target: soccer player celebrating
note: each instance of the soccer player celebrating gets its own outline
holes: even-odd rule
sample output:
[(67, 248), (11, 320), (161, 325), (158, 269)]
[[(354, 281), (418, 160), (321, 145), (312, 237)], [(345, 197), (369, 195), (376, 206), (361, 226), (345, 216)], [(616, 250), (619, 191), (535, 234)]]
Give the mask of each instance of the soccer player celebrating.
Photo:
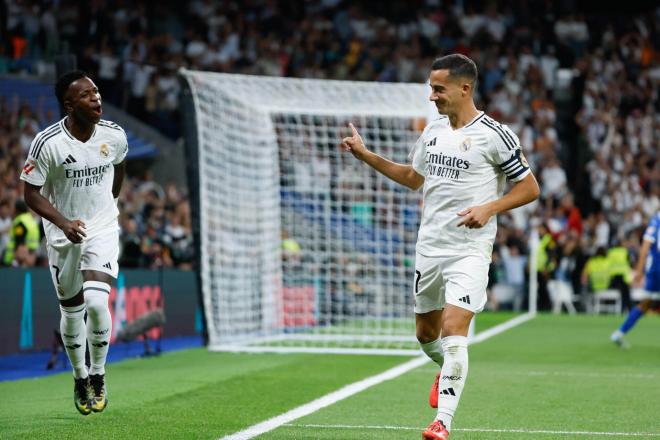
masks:
[(611, 339), (614, 343), (623, 348), (628, 348), (628, 343), (624, 340), (623, 336), (634, 327), (638, 320), (650, 309), (653, 304), (654, 296), (660, 295), (660, 212), (657, 212), (652, 218), (645, 231), (639, 258), (635, 270), (633, 280), (633, 285), (640, 286), (644, 278), (644, 290), (652, 296), (643, 300), (635, 307), (631, 309), (626, 319), (620, 327), (611, 335)]
[[(119, 233), (117, 200), (125, 172), (124, 160), (128, 149), (125, 131), (114, 123), (100, 119), (102, 112), (101, 98), (95, 83), (82, 71), (72, 71), (60, 77), (55, 86), (56, 96), (66, 115), (63, 119), (37, 134), (32, 143), (21, 176), (24, 183), (25, 200), (29, 207), (43, 218), (47, 242), (49, 266), (60, 305), (61, 315), (60, 328), (66, 351), (73, 368), (74, 382), (74, 402), (77, 409), (83, 415), (104, 410), (108, 402), (105, 384), (105, 365), (111, 334), (111, 319), (108, 302), (112, 279), (118, 276)], [(86, 342), (89, 343), (91, 365), (89, 371), (85, 363)], [(86, 311), (88, 315), (87, 324), (84, 319)]]
[[(416, 248), (416, 263), (414, 283), (416, 335), (424, 352), (441, 367), (431, 392), (430, 404), (437, 408), (437, 416), (421, 436), (426, 439), (446, 440), (468, 374), (468, 328), (474, 314), (480, 312), (485, 305), (488, 271), (497, 224), (495, 215), (531, 202), (539, 196), (538, 185), (522, 153), (517, 136), (507, 128), (476, 109), (473, 96), (478, 74), (476, 64), (466, 56), (453, 54), (434, 60), (430, 73), (431, 99), (441, 115), (427, 125), (410, 154), (412, 164), (394, 163), (368, 150), (355, 127), (351, 123), (352, 135), (343, 139), (342, 146), (356, 157), (387, 177), (414, 190), (423, 186), (423, 210)], [(503, 196), (505, 177), (515, 182), (511, 190)]]

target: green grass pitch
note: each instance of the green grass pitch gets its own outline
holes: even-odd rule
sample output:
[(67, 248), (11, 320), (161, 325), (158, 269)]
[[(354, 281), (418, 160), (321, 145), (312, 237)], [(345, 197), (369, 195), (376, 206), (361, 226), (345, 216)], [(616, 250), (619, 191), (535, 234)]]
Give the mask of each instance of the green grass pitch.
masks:
[[(285, 412), (353, 382), (372, 376), (408, 360), (402, 357), (298, 354), (240, 354), (210, 353), (201, 348), (166, 354), (158, 358), (137, 359), (109, 365), (107, 373), (109, 405), (105, 412), (84, 417), (75, 411), (72, 400), (72, 379), (68, 373), (43, 378), (0, 383), (0, 439), (217, 439)], [(471, 348), (468, 383), (455, 419), (451, 440), (645, 438), (660, 438), (660, 318), (645, 317), (628, 337), (633, 348), (620, 351), (607, 338), (623, 318), (610, 316), (541, 316)], [(381, 384), (261, 436), (266, 439), (419, 439), (421, 431), (435, 415), (427, 403), (428, 392), (436, 369), (429, 363), (393, 380)], [(483, 314), (477, 321), (477, 331), (508, 316)]]

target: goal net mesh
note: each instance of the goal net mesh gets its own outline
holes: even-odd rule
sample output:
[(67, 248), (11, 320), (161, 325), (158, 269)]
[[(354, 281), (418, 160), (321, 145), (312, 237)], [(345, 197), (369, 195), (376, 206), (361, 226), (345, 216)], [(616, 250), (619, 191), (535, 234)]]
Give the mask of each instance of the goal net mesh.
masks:
[(201, 284), (210, 349), (248, 351), (299, 351), (408, 353), (419, 351), (414, 336), (412, 282), (414, 274), (414, 249), (419, 221), (421, 193), (409, 190), (385, 178), (338, 147), (342, 137), (349, 135), (348, 122), (355, 124), (370, 149), (396, 162), (407, 162), (408, 153), (426, 123), (428, 92), (425, 84), (393, 84), (266, 77), (183, 71), (194, 102), (198, 149)]

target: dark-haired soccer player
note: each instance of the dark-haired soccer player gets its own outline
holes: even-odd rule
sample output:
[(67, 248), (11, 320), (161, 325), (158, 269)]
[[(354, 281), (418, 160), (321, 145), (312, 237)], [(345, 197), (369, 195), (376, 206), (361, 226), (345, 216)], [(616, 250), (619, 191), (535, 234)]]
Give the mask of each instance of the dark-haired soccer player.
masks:
[[(29, 207), (43, 218), (48, 247), (48, 257), (52, 278), (60, 304), (61, 315), (60, 328), (66, 351), (73, 368), (75, 406), (82, 415), (103, 411), (107, 404), (107, 393), (105, 385), (105, 365), (111, 334), (111, 319), (108, 302), (112, 279), (118, 276), (119, 231), (117, 202), (125, 170), (124, 160), (128, 149), (125, 131), (113, 122), (101, 120), (102, 108), (101, 97), (95, 83), (82, 71), (72, 71), (61, 76), (55, 86), (56, 96), (66, 115), (63, 119), (37, 134), (31, 145), (21, 178), (24, 182), (25, 200)], [(89, 371), (85, 364), (86, 341), (89, 343), (91, 365)], [(84, 321), (85, 311), (89, 320)]]
[[(472, 317), (483, 309), (486, 302), (486, 288), (493, 244), (496, 232), (496, 214), (527, 204), (539, 196), (538, 185), (522, 153), (518, 138), (512, 131), (476, 109), (473, 99), (477, 78), (476, 64), (466, 56), (454, 54), (435, 59), (430, 72), (431, 99), (435, 104), (441, 116), (428, 124), (411, 152), (411, 164), (394, 163), (368, 150), (357, 130), (351, 123), (352, 136), (343, 139), (342, 146), (356, 157), (391, 179), (414, 190), (423, 186), (423, 210), (416, 248), (416, 262), (414, 288), (417, 338), (424, 352), (442, 368), (431, 391), (430, 404), (437, 408), (437, 417), (422, 434), (425, 439), (446, 440), (468, 374), (468, 329)], [(516, 183), (507, 194), (502, 195), (506, 177)]]

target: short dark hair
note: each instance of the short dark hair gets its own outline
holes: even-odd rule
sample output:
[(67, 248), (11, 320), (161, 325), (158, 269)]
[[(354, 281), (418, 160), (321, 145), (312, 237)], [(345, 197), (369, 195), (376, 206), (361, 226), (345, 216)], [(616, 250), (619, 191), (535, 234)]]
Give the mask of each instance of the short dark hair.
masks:
[(465, 78), (472, 83), (473, 87), (476, 87), (478, 72), (475, 62), (465, 55), (459, 54), (450, 54), (436, 59), (432, 65), (432, 70), (449, 70), (449, 76), (454, 78), (459, 77)]
[(55, 94), (57, 98), (61, 108), (63, 108), (64, 102), (64, 97), (70, 85), (74, 82), (80, 79), (88, 76), (84, 71), (78, 70), (74, 70), (66, 73), (60, 76), (57, 81), (55, 85)]

